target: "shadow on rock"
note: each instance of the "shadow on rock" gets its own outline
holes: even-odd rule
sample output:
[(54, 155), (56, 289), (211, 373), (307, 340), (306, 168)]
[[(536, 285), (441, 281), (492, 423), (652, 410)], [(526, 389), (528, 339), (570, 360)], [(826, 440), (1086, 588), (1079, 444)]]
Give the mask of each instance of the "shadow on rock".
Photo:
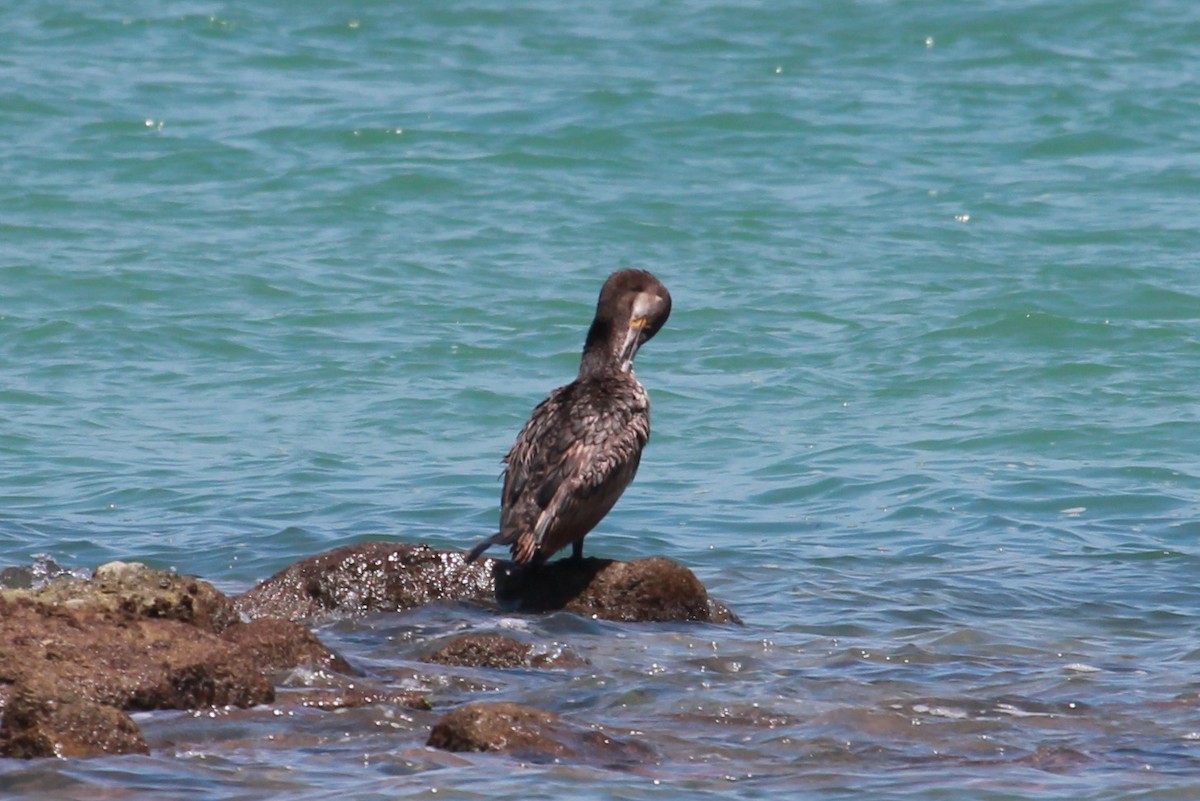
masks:
[(626, 562), (590, 558), (581, 560), (563, 559), (536, 566), (520, 567), (504, 562), (492, 562), (497, 601), (502, 608), (528, 612), (545, 612), (563, 610), (584, 616), (627, 622), (670, 622), (693, 621), (720, 623), (741, 622), (728, 608), (710, 599), (704, 586), (686, 567), (662, 556)]

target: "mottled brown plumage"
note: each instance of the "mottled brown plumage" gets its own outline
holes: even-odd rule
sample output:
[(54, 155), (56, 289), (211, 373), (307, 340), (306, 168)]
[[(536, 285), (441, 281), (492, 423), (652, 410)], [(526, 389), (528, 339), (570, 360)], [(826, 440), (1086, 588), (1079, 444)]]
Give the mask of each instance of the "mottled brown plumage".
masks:
[(506, 457), (499, 532), (476, 545), (466, 557), (470, 562), (492, 545), (510, 545), (514, 561), (520, 564), (539, 563), (569, 544), (574, 558), (582, 558), (582, 539), (605, 516), (634, 477), (650, 431), (648, 396), (632, 372), (632, 361), (639, 347), (652, 337), (668, 319), (671, 303), (669, 292), (654, 276), (642, 270), (622, 270), (611, 275), (603, 286), (583, 352), (577, 380), (553, 391), (533, 412)]

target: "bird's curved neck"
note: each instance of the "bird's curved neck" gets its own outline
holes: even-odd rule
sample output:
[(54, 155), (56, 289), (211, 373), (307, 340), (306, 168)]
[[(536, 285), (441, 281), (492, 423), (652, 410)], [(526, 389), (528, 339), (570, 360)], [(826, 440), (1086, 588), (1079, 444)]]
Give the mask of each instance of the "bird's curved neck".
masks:
[(622, 334), (612, 322), (601, 317), (597, 317), (593, 321), (588, 333), (581, 360), (579, 378), (585, 378), (597, 375), (631, 371), (631, 361), (623, 364), (619, 353)]

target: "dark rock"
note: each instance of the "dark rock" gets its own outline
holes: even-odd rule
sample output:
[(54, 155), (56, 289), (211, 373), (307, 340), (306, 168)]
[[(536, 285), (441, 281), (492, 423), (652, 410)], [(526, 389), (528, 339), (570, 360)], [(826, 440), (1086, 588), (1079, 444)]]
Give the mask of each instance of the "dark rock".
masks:
[(519, 568), (509, 563), (485, 558), (467, 565), (461, 552), (436, 550), (426, 545), (375, 542), (347, 546), (297, 562), (235, 599), (235, 608), (250, 618), (272, 616), (297, 621), (309, 621), (336, 615), (351, 616), (372, 612), (404, 610), (441, 600), (483, 602), (498, 601), (503, 608), (538, 613), (561, 610), (610, 620), (668, 622), (680, 621), (741, 622), (727, 608), (709, 599), (706, 590), (690, 570), (662, 556), (629, 562), (594, 559), (562, 559), (539, 566)]
[(15, 685), (5, 712), (5, 720), (0, 732), (0, 753), (10, 757), (25, 758), (50, 757), (82, 757), (106, 754), (148, 753), (149, 749), (139, 729), (126, 713), (112, 706), (94, 701), (62, 688), (51, 678), (34, 676)]
[(518, 568), (508, 563), (494, 563), (496, 597), (501, 606), (529, 612), (544, 612), (562, 609), (579, 615), (628, 622), (672, 622), (677, 621), (740, 622), (728, 609), (709, 599), (705, 588), (690, 570), (664, 557), (624, 562), (591, 558), (582, 560), (562, 559), (538, 566)]
[(547, 668), (570, 667), (588, 663), (570, 651), (546, 652), (540, 651), (530, 644), (512, 638), (499, 635), (464, 635), (455, 638), (427, 657), (424, 661), (437, 664), (470, 667), (501, 668)]
[(642, 762), (652, 757), (652, 751), (640, 743), (612, 738), (596, 727), (583, 728), (567, 723), (554, 714), (519, 704), (503, 702), (474, 702), (457, 708), (444, 715), (432, 728), (426, 745), (453, 752), (501, 752), (537, 761), (568, 757), (574, 760), (603, 764)]
[(720, 624), (732, 624), (741, 625), (744, 623), (737, 614), (721, 602), (710, 597), (708, 600), (708, 607), (709, 613), (708, 622)]
[(290, 669), (300, 665), (311, 664), (343, 674), (359, 673), (346, 660), (326, 646), (306, 628), (297, 623), (277, 618), (261, 618), (245, 623), (235, 623), (221, 634), (222, 639), (235, 645), (242, 652), (248, 655), (261, 671), (270, 672)]
[(1078, 770), (1080, 766), (1087, 765), (1095, 760), (1083, 752), (1066, 746), (1056, 745), (1039, 744), (1034, 751), (1015, 761), (1019, 764), (1028, 765), (1040, 770), (1050, 772), (1065, 772)]
[(81, 568), (65, 568), (57, 564), (53, 558), (45, 554), (35, 555), (32, 563), (0, 569), (0, 587), (12, 589), (23, 589), (30, 590), (56, 580), (73, 577), (87, 579), (91, 572)]
[(298, 621), (311, 620), (333, 615), (361, 615), (371, 612), (404, 610), (441, 600), (487, 601), (492, 597), (491, 575), (485, 563), (466, 564), (462, 553), (439, 551), (425, 545), (377, 542), (342, 547), (293, 564), (235, 599), (236, 608), (250, 618), (269, 616)]

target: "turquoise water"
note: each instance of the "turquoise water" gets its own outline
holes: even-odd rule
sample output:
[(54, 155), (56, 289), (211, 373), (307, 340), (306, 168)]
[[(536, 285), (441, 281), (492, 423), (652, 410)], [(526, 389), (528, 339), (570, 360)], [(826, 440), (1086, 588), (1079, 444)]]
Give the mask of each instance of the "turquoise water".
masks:
[(317, 633), (382, 681), (426, 687), (442, 707), (476, 696), (416, 673), (432, 642), (462, 628), (511, 630), (569, 646), (593, 659), (581, 672), (478, 675), (496, 698), (524, 701), (646, 742), (657, 757), (643, 766), (527, 765), (502, 757), (451, 757), (422, 747), (432, 718), (376, 707), (282, 721), (273, 710), (143, 716), (151, 757), (0, 764), (3, 797), (116, 798), (562, 798), (1189, 799), (1200, 796), (1200, 335), (1200, 233), (1200, 16), (1190, 2), (863, 2), (828, 4), (570, 3), (96, 3), (65, 0), (7, 6), (0, 14), (0, 565), (30, 565), (43, 553), (70, 568), (129, 558), (204, 576), (236, 592), (307, 554), (376, 537), (465, 548), (495, 525), (501, 457), (536, 401), (572, 377), (599, 283), (616, 267), (650, 268), (673, 292), (673, 317), (637, 360), (654, 405), (654, 432), (636, 483), (588, 542), (589, 554), (629, 559), (661, 553), (688, 565), (747, 621), (745, 628), (620, 626), (564, 617), (506, 619), (458, 606), (329, 625)]

